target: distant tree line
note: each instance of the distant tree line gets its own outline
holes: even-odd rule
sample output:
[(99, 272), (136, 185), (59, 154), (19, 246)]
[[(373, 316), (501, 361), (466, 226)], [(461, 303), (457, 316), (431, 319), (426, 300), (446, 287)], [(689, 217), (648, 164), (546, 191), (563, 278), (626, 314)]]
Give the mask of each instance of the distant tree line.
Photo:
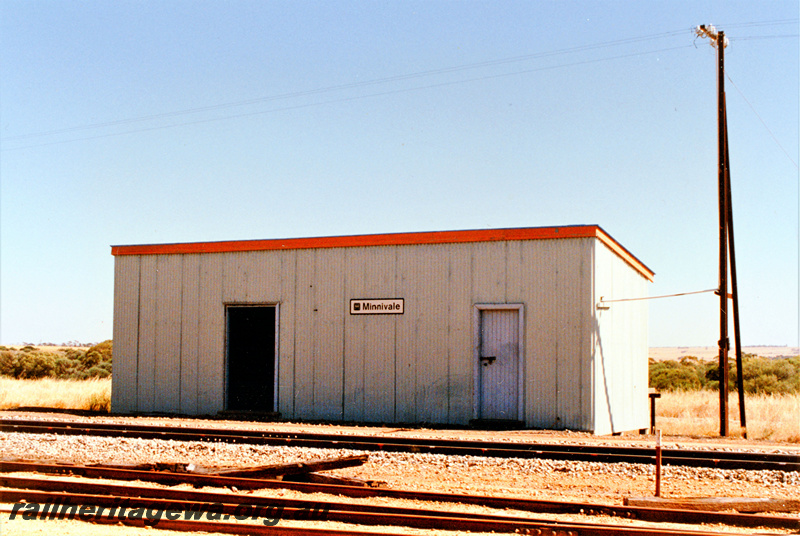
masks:
[[(46, 377), (68, 379), (106, 378), (112, 373), (113, 342), (108, 340), (83, 349), (74, 347), (55, 350), (42, 350), (30, 345), (15, 350), (0, 345), (0, 375), (25, 379)], [(665, 391), (719, 390), (719, 371), (717, 360), (702, 360), (693, 356), (685, 356), (679, 360), (649, 361), (649, 386)], [(745, 353), (743, 357), (744, 387), (746, 393), (777, 394), (800, 393), (800, 356), (789, 358), (767, 358)], [(732, 358), (728, 381), (730, 390), (734, 392), (737, 388), (736, 361)]]
[(52, 347), (56, 346), (67, 347), (90, 347), (95, 345), (97, 343), (88, 343), (82, 342), (75, 340), (60, 343), (46, 342), (41, 342), (37, 344), (30, 342), (24, 342), (22, 346), (31, 346), (33, 347), (38, 346), (40, 347), (45, 346)]
[(79, 380), (91, 378), (104, 378), (110, 376), (112, 371), (112, 362), (113, 344), (111, 339), (85, 348), (65, 348), (58, 350), (44, 350), (38, 349), (31, 345), (27, 345), (19, 349), (11, 349), (0, 345), (0, 375), (23, 379), (46, 378), (74, 379)]
[[(720, 378), (718, 360), (702, 360), (693, 356), (686, 356), (678, 360), (657, 361), (650, 358), (649, 365), (649, 383), (651, 387), (666, 391), (718, 390)], [(766, 358), (751, 354), (743, 354), (743, 382), (745, 392), (753, 394), (785, 394), (800, 393), (800, 356), (789, 358)], [(730, 391), (737, 391), (737, 373), (736, 360), (731, 358), (728, 381)]]

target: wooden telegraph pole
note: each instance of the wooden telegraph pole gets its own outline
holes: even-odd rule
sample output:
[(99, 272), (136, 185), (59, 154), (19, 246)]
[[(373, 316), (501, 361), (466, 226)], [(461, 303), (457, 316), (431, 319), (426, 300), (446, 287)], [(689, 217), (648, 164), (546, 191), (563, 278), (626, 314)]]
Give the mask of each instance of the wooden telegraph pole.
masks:
[(737, 368), (737, 388), (739, 403), (740, 424), (744, 439), (747, 439), (745, 403), (745, 394), (743, 380), (743, 365), (740, 334), (738, 290), (737, 275), (735, 257), (734, 238), (730, 170), (730, 163), (727, 127), (727, 113), (724, 121), (725, 132), (726, 190), (727, 204), (727, 230), (729, 250), (730, 272), (733, 314), (734, 338)]
[[(728, 334), (728, 299), (733, 298), (733, 311), (734, 329), (737, 363), (737, 387), (739, 395), (740, 421), (746, 439), (746, 426), (741, 347), (739, 328), (738, 289), (736, 278), (730, 179), (730, 164), (728, 146), (726, 104), (724, 86), (724, 49), (728, 44), (723, 31), (717, 32), (713, 26), (700, 25), (696, 30), (697, 36), (710, 38), (712, 46), (717, 50), (718, 120), (718, 190), (719, 212), (719, 287), (717, 291), (720, 301), (719, 378), (720, 412), (720, 436), (729, 436), (728, 399), (729, 354), (730, 344)], [(733, 294), (728, 294), (728, 253), (730, 253), (730, 265)]]
[(724, 32), (718, 32), (716, 39), (718, 78), (717, 82), (718, 88), (718, 190), (719, 212), (719, 288), (718, 292), (720, 299), (720, 338), (718, 342), (719, 352), (719, 384), (720, 406), (720, 435), (725, 437), (729, 435), (728, 416), (728, 352), (729, 348), (727, 303), (728, 299), (728, 285), (727, 276), (728, 272), (727, 253), (727, 189), (726, 185), (725, 138), (724, 61)]

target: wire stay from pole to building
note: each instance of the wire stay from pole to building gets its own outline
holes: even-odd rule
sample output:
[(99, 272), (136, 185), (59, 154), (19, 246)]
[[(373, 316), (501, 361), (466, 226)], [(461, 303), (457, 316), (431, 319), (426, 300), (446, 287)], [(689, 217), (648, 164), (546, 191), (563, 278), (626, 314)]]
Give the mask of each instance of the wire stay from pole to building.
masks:
[(602, 304), (621, 302), (637, 301), (667, 298), (689, 295), (697, 294), (714, 292), (718, 292), (719, 289), (714, 288), (705, 290), (688, 292), (665, 295), (645, 297), (636, 298), (618, 299), (610, 300), (606, 300), (601, 296), (598, 306)]

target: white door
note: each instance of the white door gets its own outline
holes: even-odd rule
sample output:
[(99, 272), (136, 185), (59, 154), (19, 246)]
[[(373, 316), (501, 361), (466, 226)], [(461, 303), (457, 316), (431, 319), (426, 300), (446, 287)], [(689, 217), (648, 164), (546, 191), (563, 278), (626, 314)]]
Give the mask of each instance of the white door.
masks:
[(520, 346), (519, 342), (520, 322), (520, 309), (479, 309), (479, 332), (478, 373), (479, 383), (478, 418), (489, 420), (519, 420)]

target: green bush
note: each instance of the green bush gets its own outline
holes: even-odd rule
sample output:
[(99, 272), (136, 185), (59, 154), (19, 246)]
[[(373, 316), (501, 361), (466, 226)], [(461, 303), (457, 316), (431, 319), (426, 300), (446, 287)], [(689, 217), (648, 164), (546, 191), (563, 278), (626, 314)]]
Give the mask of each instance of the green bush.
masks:
[(702, 384), (694, 370), (686, 367), (682, 367), (678, 362), (661, 362), (657, 366), (651, 365), (650, 380), (650, 386), (654, 387), (660, 390), (685, 391), (698, 390), (702, 388)]
[(78, 348), (67, 348), (56, 351), (40, 350), (28, 345), (18, 350), (4, 348), (0, 349), (0, 375), (9, 376), (15, 378), (30, 379), (47, 377), (69, 379), (103, 378), (111, 376), (113, 347), (112, 341), (108, 340), (93, 346), (85, 350)]
[[(745, 393), (786, 394), (800, 392), (800, 357), (785, 359), (768, 359), (746, 354), (743, 358), (743, 381)], [(732, 367), (732, 380), (735, 384), (736, 372), (735, 361)]]
[(709, 375), (709, 364), (693, 356), (687, 356), (678, 361), (671, 360), (665, 361), (658, 361), (650, 360), (650, 386), (665, 391), (680, 391), (699, 390), (707, 388), (710, 380)]
[[(693, 356), (687, 356), (678, 361), (655, 361), (651, 359), (649, 364), (650, 386), (664, 391), (697, 390), (719, 390), (719, 368), (717, 360), (703, 361)], [(746, 393), (757, 394), (788, 394), (800, 392), (800, 356), (789, 358), (778, 358), (774, 359), (761, 357), (751, 354), (745, 354), (742, 359), (743, 363), (743, 385)], [(729, 391), (737, 390), (737, 373), (736, 360), (731, 356), (728, 379)]]
[(15, 352), (4, 347), (4, 349), (0, 351), (0, 375), (16, 377), (17, 363), (17, 358)]
[(110, 339), (105, 341), (97, 344), (89, 348), (87, 352), (95, 352), (99, 353), (101, 357), (101, 361), (105, 361), (112, 362), (113, 347), (113, 343)]
[(88, 370), (87, 373), (88, 377), (92, 377), (103, 378), (110, 376), (111, 374), (110, 370), (103, 368), (99, 366), (95, 366)]
[(54, 376), (55, 366), (55, 356), (49, 352), (29, 351), (23, 351), (17, 356), (16, 373), (17, 378), (31, 379)]

